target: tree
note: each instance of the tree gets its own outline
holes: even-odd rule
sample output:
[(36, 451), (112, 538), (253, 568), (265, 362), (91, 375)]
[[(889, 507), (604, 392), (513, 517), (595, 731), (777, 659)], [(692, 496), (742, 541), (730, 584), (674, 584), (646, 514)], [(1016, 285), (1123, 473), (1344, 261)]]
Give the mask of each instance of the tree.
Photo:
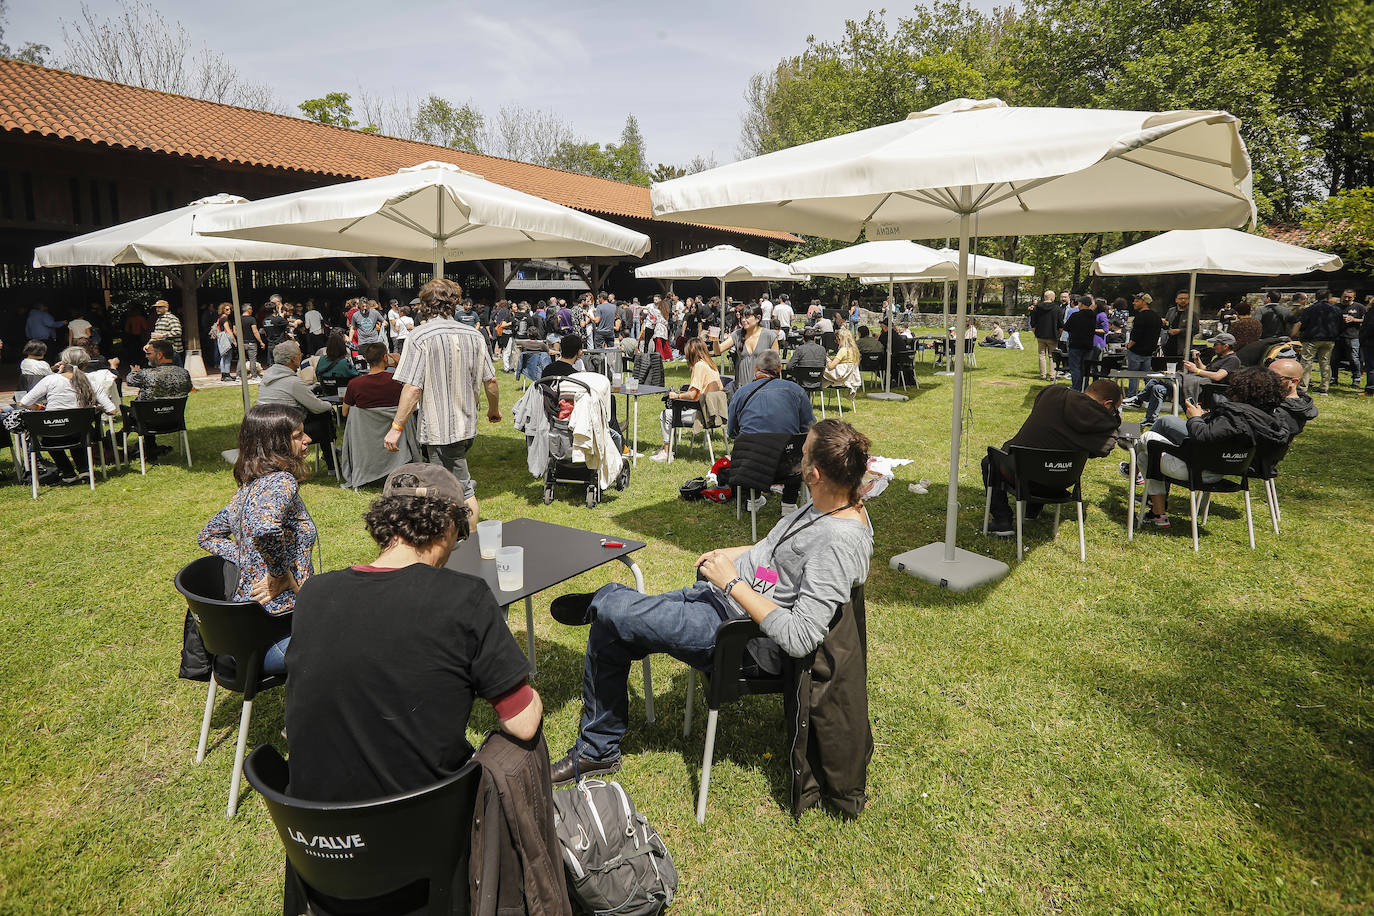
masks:
[(564, 143), (575, 141), (575, 134), (570, 124), (553, 111), (538, 109), (527, 109), (517, 106), (502, 106), (492, 118), (488, 120), (482, 148), (488, 154), (514, 160), (543, 165), (550, 164), (555, 154)]
[(603, 145), (594, 142), (571, 140), (562, 141), (546, 163), (556, 168), (648, 187), (651, 177), (646, 165), (643, 149), (643, 139), (639, 132), (637, 119), (630, 114), (621, 133), (621, 143)]
[(268, 85), (247, 81), (223, 54), (203, 46), (193, 52), (191, 36), (179, 22), (168, 22), (157, 10), (139, 0), (123, 0), (115, 14), (103, 18), (83, 3), (75, 20), (59, 20), (65, 48), (57, 63), (65, 69), (108, 80), (230, 104), (236, 104), (271, 111), (280, 111), (280, 103)]
[(1362, 187), (1341, 192), (1325, 201), (1311, 205), (1304, 211), (1302, 225), (1311, 235), (1310, 244), (1321, 247), (1330, 247), (1340, 253), (1347, 267), (1362, 273), (1374, 272), (1374, 187)]
[(651, 182), (662, 182), (682, 177), (688, 174), (687, 169), (683, 167), (679, 166), (662, 163), (658, 163), (650, 174)]
[(645, 144), (637, 119), (633, 114), (629, 114), (622, 129), (618, 148), (630, 171), (637, 177), (642, 174), (644, 178), (641, 183), (647, 184), (648, 167), (645, 152)]
[(298, 105), (298, 109), (309, 119), (323, 124), (353, 129), (357, 127), (358, 122), (352, 118), (353, 112), (348, 93), (334, 91), (320, 98), (305, 100)]
[(7, 20), (7, 5), (4, 0), (0, 0), (0, 57), (14, 59), (34, 64), (43, 65), (50, 50), (49, 46), (33, 42), (26, 42), (17, 49), (13, 49), (3, 41), (5, 28)]
[(416, 108), (413, 120), (415, 137), (421, 141), (471, 152), (481, 152), (479, 142), (483, 133), (484, 117), (468, 103), (456, 106), (437, 96), (431, 95)]

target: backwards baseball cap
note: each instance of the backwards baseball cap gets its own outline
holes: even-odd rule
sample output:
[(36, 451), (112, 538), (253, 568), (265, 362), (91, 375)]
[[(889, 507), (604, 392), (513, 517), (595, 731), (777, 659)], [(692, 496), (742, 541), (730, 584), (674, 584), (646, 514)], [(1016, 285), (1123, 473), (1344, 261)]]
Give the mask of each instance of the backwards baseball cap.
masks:
[(445, 468), (431, 463), (413, 462), (399, 467), (390, 473), (385, 482), (382, 495), (386, 497), (395, 496), (412, 496), (444, 499), (461, 505), (465, 502), (464, 487), (452, 473)]
[(1143, 292), (1134, 293), (1133, 299), (1143, 301), (1148, 304), (1153, 302), (1153, 298), (1149, 293)]
[(1232, 335), (1224, 331), (1213, 336), (1210, 341), (1213, 345), (1222, 344), (1234, 347), (1237, 339)]

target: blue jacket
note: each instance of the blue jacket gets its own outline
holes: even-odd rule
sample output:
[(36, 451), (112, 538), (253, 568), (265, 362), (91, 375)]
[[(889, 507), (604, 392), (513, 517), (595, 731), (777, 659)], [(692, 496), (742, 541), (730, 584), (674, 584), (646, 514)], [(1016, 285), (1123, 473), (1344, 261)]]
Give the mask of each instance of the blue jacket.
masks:
[(777, 433), (795, 435), (808, 431), (815, 421), (809, 397), (799, 385), (787, 379), (758, 379), (737, 389), (729, 402), (728, 433), (732, 439), (743, 433)]

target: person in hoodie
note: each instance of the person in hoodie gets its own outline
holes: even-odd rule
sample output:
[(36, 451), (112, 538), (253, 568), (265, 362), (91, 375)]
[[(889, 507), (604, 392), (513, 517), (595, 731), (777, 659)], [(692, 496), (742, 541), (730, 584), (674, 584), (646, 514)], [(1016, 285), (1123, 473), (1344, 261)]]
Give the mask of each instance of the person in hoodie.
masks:
[[(316, 396), (304, 380), (297, 375), (302, 359), (300, 347), (295, 341), (287, 340), (272, 349), (273, 365), (262, 374), (256, 404), (278, 403), (291, 405), (305, 411), (304, 430), (311, 440), (320, 443), (329, 443), (334, 439), (332, 405)], [(332, 449), (325, 447), (320, 450), (330, 472), (334, 469)]]
[[(1117, 441), (1122, 393), (1117, 383), (1108, 379), (1099, 379), (1082, 392), (1058, 385), (1047, 386), (1037, 394), (1030, 413), (1018, 433), (1004, 443), (1003, 449), (1013, 446), (1040, 449), (1086, 451), (1090, 457), (1104, 457), (1110, 454)], [(1007, 480), (992, 470), (986, 456), (982, 464), (984, 484), (991, 489), (991, 514), (989, 533), (1008, 538), (1015, 533), (1014, 521), (1007, 495)], [(1039, 504), (1031, 504), (1027, 509), (1027, 518), (1034, 518), (1039, 512)]]
[[(1224, 400), (1211, 411), (1204, 411), (1192, 399), (1185, 403), (1186, 420), (1170, 416), (1161, 417), (1142, 437), (1138, 446), (1143, 457), (1149, 441), (1163, 440), (1176, 444), (1189, 440), (1204, 444), (1230, 443), (1242, 447), (1257, 446), (1261, 451), (1285, 448), (1291, 438), (1288, 424), (1277, 416), (1275, 411), (1284, 400), (1284, 384), (1278, 375), (1266, 368), (1249, 367), (1230, 374), (1231, 383)], [(1144, 488), (1150, 504), (1140, 523), (1163, 528), (1171, 526), (1166, 511), (1169, 481), (1146, 479)], [(1187, 467), (1174, 456), (1164, 455), (1161, 464), (1161, 471), (1166, 478), (1182, 482), (1188, 479)]]
[(1318, 410), (1311, 397), (1301, 392), (1300, 388), (1303, 375), (1303, 367), (1297, 359), (1282, 358), (1275, 360), (1268, 366), (1268, 370), (1278, 376), (1283, 387), (1284, 397), (1280, 404), (1273, 411), (1275, 417), (1287, 426), (1290, 440), (1302, 432), (1308, 422), (1318, 416)]
[(1034, 304), (1029, 311), (1029, 320), (1030, 328), (1037, 341), (1039, 375), (1042, 380), (1053, 380), (1055, 371), (1051, 353), (1057, 348), (1062, 324), (1062, 315), (1060, 307), (1055, 301), (1055, 292), (1047, 289), (1041, 302)]

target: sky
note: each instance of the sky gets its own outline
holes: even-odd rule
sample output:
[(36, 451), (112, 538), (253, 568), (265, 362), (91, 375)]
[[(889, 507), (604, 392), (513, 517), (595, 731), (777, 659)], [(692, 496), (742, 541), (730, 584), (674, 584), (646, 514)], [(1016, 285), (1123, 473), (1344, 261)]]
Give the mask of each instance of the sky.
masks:
[[(180, 21), (195, 42), (221, 52), (250, 80), (270, 83), (291, 114), (299, 101), (337, 91), (423, 98), (431, 94), (493, 113), (505, 104), (554, 111), (588, 141), (616, 142), (628, 113), (639, 119), (649, 161), (684, 164), (697, 155), (714, 156), (721, 164), (738, 158), (740, 122), (749, 77), (804, 49), (808, 34), (825, 41), (840, 36), (845, 18), (862, 18), (877, 3), (846, 0), (699, 0), (689, 3), (521, 0), (502, 2), (460, 2), (456, 0), (401, 0), (392, 4), (352, 0), (238, 0), (231, 2), (148, 0), (168, 21)], [(4, 39), (14, 48), (30, 40), (49, 45), (59, 64), (63, 45), (61, 23), (78, 17), (82, 0), (9, 0)], [(112, 15), (119, 9), (114, 0), (87, 0), (97, 14)]]

